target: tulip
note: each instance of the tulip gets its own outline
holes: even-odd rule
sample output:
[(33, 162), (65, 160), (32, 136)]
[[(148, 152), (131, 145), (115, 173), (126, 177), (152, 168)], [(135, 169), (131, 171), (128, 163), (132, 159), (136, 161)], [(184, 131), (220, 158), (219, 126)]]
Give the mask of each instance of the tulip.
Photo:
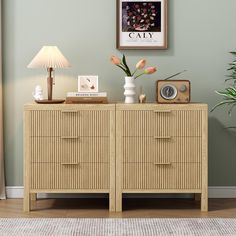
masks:
[(115, 65), (120, 65), (121, 64), (121, 60), (117, 57), (116, 56), (112, 56), (111, 58), (111, 62)]
[(142, 69), (144, 68), (146, 64), (146, 60), (143, 59), (141, 60), (136, 64), (136, 68), (141, 70)]
[(154, 67), (150, 67), (144, 70), (145, 75), (146, 74), (152, 74), (156, 72), (158, 70)]

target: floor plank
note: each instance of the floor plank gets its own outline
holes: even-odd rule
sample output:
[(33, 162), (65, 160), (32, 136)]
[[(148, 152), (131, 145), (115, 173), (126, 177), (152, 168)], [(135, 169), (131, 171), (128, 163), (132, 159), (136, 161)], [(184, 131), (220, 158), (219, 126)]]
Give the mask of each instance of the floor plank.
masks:
[(77, 199), (40, 199), (32, 203), (33, 210), (29, 213), (25, 213), (22, 211), (23, 207), (23, 199), (16, 199), (0, 200), (0, 218), (7, 217), (34, 217), (38, 218), (43, 217), (55, 217), (90, 218), (128, 218), (132, 217), (137, 218), (147, 217), (154, 218), (163, 218), (161, 217), (170, 218), (209, 217), (218, 217), (229, 218), (236, 217), (236, 199), (209, 199), (209, 212), (205, 213), (200, 211), (200, 202), (192, 199), (149, 199), (145, 198), (139, 199), (132, 199), (128, 198), (123, 200), (123, 213), (110, 213), (108, 210), (108, 199), (99, 198), (93, 199), (95, 198), (86, 199), (81, 198)]

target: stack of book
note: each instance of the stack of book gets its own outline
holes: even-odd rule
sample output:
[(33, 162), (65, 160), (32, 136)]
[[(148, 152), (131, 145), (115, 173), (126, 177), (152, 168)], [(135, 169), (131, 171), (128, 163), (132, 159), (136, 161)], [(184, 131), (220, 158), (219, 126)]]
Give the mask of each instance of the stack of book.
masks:
[(66, 102), (68, 104), (87, 103), (99, 103), (104, 104), (108, 103), (107, 94), (106, 92), (85, 92), (69, 92), (67, 93)]

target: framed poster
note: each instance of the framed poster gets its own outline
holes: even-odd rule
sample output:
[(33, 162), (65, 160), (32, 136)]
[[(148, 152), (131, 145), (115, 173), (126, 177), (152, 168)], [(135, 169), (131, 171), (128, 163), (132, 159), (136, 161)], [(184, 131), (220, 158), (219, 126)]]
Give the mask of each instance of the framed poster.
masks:
[(78, 76), (78, 92), (98, 92), (98, 76)]
[(167, 0), (117, 0), (117, 48), (120, 49), (167, 49)]

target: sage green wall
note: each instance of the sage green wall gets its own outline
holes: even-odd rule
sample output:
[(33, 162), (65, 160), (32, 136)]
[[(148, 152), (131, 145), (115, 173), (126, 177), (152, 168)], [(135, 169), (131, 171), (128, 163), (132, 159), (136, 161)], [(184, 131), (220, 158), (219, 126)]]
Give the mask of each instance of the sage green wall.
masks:
[[(7, 186), (21, 186), (23, 182), (23, 105), (32, 99), (31, 94), (36, 84), (42, 85), (45, 91), (46, 79), (46, 72), (42, 70), (32, 70), (25, 68), (42, 45), (57, 45), (67, 57), (73, 66), (71, 69), (57, 71), (57, 76), (54, 96), (65, 97), (67, 91), (77, 91), (77, 74), (99, 74), (100, 91), (108, 91), (110, 100), (123, 100), (123, 76), (122, 72), (110, 64), (109, 59), (110, 55), (123, 53), (115, 49), (115, 40), (116, 24), (115, 19), (116, 7), (115, 0), (86, 1), (74, 0), (3, 0), (3, 13), (4, 93), (5, 151)], [(169, 0), (169, 49), (162, 51), (125, 51), (130, 64), (135, 64), (137, 60), (144, 57), (148, 60), (149, 65), (154, 65), (158, 67), (158, 73), (153, 76), (140, 78), (137, 82), (138, 86), (142, 84), (149, 101), (155, 101), (155, 81), (185, 69), (189, 71), (180, 78), (192, 80), (192, 101), (208, 103), (211, 108), (218, 99), (213, 90), (223, 88), (227, 65), (233, 58), (227, 52), (236, 48), (235, 12), (236, 6), (236, 0), (218, 0)], [(211, 186), (227, 186), (236, 185), (236, 134), (224, 128), (224, 126), (236, 124), (236, 112), (229, 118), (224, 110), (219, 110), (209, 115), (209, 181)]]

